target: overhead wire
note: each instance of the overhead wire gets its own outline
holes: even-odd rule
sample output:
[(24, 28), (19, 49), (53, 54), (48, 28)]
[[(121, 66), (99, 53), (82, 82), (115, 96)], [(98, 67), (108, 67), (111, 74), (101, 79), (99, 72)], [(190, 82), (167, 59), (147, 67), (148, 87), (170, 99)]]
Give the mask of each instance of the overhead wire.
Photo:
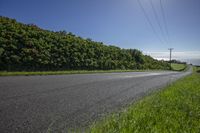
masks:
[(166, 17), (163, 5), (162, 0), (160, 0), (160, 4), (162, 17), (163, 17), (164, 25), (168, 39), (169, 43), (170, 41), (171, 43), (170, 38), (169, 32), (167, 24)]
[(153, 32), (158, 39), (161, 43), (165, 43), (163, 41), (158, 34), (153, 25), (149, 17), (142, 4), (140, 0), (137, 0), (138, 3), (147, 21), (151, 27), (153, 31)]
[(152, 1), (153, 0), (150, 0), (150, 2), (153, 12), (155, 18), (161, 32), (164, 39), (167, 44), (168, 42), (168, 41), (165, 35), (165, 32), (163, 28), (162, 27), (161, 23), (159, 19), (159, 17)]

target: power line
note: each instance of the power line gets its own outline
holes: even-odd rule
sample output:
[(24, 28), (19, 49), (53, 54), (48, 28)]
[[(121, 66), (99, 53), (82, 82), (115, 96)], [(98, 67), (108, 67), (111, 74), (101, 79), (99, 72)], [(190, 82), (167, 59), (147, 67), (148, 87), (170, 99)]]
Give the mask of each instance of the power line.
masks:
[(157, 23), (159, 27), (163, 37), (167, 44), (167, 38), (165, 37), (165, 33), (161, 25), (161, 23), (159, 19), (158, 15), (154, 6), (152, 0), (150, 0), (150, 3), (155, 17)]
[(173, 48), (169, 48), (168, 50), (170, 50), (170, 56), (169, 60), (170, 64), (170, 68), (171, 68), (171, 64), (172, 52)]
[(161, 11), (164, 23), (167, 36), (169, 41), (170, 41), (169, 31), (168, 28), (167, 24), (166, 17), (163, 5), (162, 0), (160, 0), (160, 3)]
[(147, 13), (144, 8), (141, 2), (139, 1), (141, 0), (137, 0), (138, 3), (143, 12), (144, 15), (147, 21), (151, 27), (155, 35), (160, 41), (160, 42), (164, 43), (158, 34), (150, 20), (150, 18), (149, 18)]

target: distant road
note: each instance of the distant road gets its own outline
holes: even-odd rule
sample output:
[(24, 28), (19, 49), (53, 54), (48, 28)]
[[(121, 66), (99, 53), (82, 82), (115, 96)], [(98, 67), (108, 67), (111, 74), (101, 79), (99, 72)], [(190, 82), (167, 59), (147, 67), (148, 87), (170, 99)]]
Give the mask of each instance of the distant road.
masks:
[(78, 128), (87, 126), (88, 124), (110, 112), (115, 111), (141, 97), (145, 95), (149, 92), (164, 86), (177, 79), (191, 73), (191, 68), (186, 72), (136, 72), (118, 73), (96, 74), (88, 74), (41, 76), (24, 76), (0, 77), (0, 133), (35, 133), (51, 131), (55, 132), (65, 130), (72, 128)]

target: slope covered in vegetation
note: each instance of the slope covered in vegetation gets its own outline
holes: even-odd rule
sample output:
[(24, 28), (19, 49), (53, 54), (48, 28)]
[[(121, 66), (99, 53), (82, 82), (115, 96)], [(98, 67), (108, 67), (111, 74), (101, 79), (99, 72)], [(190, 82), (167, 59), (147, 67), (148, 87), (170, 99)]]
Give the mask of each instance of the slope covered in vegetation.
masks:
[(143, 55), (139, 50), (133, 49), (122, 49), (118, 47), (105, 45), (100, 42), (95, 42), (90, 39), (85, 39), (66, 32), (65, 31), (55, 32), (41, 29), (35, 25), (25, 24), (20, 23), (13, 19), (8, 18), (4, 17), (0, 17), (0, 70), (15, 71), (38, 71), (59, 70), (99, 70), (122, 69), (169, 69), (169, 64), (163, 61), (158, 61), (149, 56)]
[(171, 65), (172, 69), (173, 70), (178, 71), (182, 71), (186, 69), (187, 65), (185, 64), (172, 63)]

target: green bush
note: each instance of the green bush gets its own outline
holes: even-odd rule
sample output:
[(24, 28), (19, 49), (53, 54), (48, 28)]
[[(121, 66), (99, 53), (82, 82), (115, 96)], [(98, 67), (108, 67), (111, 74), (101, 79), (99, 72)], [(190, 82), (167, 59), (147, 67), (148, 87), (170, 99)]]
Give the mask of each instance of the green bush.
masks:
[(64, 31), (55, 32), (41, 29), (35, 25), (31, 24), (28, 25), (17, 22), (16, 20), (4, 17), (0, 17), (0, 70), (13, 71), (37, 71), (60, 70), (96, 70), (125, 69), (169, 69), (169, 64), (165, 62), (155, 60), (152, 57), (143, 55), (139, 50), (133, 49), (122, 49), (118, 47), (112, 46), (107, 46), (100, 42), (95, 42), (90, 39), (84, 39), (80, 37), (74, 35), (70, 32), (68, 33)]

